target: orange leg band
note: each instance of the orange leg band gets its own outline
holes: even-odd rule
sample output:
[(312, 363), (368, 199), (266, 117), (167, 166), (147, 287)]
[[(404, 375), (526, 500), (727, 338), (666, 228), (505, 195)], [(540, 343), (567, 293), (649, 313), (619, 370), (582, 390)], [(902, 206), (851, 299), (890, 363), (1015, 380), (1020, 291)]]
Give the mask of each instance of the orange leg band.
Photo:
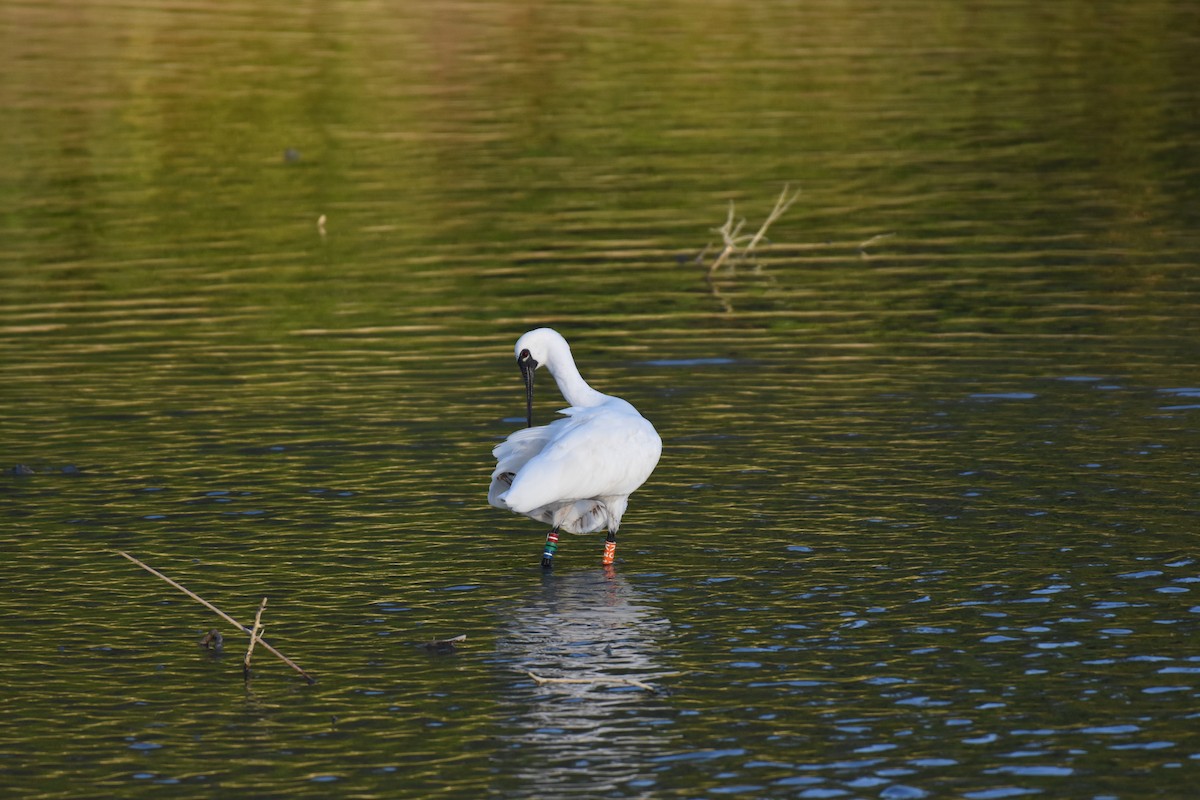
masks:
[(615, 557), (616, 543), (615, 536), (611, 533), (609, 533), (605, 543), (604, 551), (602, 559), (602, 565), (609, 565), (613, 564)]

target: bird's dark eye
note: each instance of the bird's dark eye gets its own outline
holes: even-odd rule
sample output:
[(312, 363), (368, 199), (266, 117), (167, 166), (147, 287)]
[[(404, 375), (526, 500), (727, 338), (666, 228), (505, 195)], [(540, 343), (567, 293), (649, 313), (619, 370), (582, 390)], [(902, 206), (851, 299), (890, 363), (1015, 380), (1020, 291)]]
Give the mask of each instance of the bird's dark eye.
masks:
[(527, 362), (532, 360), (531, 354), (528, 349), (523, 349), (520, 353), (518, 357), (518, 363), (522, 363)]

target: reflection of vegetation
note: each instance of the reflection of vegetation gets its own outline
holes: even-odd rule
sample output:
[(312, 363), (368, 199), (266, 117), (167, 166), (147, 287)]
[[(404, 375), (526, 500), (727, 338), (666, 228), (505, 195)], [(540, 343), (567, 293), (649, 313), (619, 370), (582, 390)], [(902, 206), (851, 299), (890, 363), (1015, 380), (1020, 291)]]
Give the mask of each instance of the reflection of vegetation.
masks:
[[(660, 311), (704, 312), (671, 256), (690, 246), (715, 199), (740, 202), (723, 188), (803, 178), (813, 205), (788, 241), (856, 242), (882, 230), (900, 230), (909, 246), (869, 263), (839, 262), (842, 300), (872, 308), (995, 310), (989, 292), (1007, 290), (1011, 265), (992, 260), (999, 253), (1037, 254), (1047, 279), (1093, 295), (1153, 303), (1154, 288), (1175, 278), (1151, 257), (1131, 266), (1129, 251), (1154, 252), (1196, 228), (1197, 138), (1194, 73), (1185, 4), (1163, 0), (1098, 11), (1084, 0), (1056, 4), (878, 9), (847, 13), (841, 3), (671, 6), (492, 3), (453, 16), (419, 4), (263, 4), (236, 12), (193, 10), (183, 25), (174, 11), (96, 3), (24, 6), (0, 48), (1, 142), (9, 156), (0, 168), (0, 221), (6, 240), (4, 286), (35, 297), (47, 281), (79, 298), (201, 294), (232, 309), (249, 309), (245, 324), (269, 340), (292, 330), (381, 324), (460, 312), (471, 321), (533, 316), (543, 309), (574, 317), (628, 311), (630, 297), (646, 297)], [(812, 310), (794, 291), (811, 289), (812, 263), (776, 265), (780, 286), (737, 285), (739, 312)], [(947, 278), (905, 280), (899, 296), (878, 289), (909, 267), (947, 271)], [(325, 213), (331, 221), (328, 238), (315, 236), (311, 222)], [(878, 330), (892, 330), (901, 317), (883, 313)]]

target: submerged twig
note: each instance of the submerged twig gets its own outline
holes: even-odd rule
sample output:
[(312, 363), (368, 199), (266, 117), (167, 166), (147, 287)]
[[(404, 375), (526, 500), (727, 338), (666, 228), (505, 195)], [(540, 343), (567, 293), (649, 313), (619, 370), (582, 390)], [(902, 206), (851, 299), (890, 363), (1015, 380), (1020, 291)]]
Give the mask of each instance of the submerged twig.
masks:
[(734, 257), (746, 257), (755, 249), (766, 236), (768, 228), (783, 215), (799, 196), (799, 190), (789, 195), (790, 185), (785, 184), (770, 214), (753, 236), (742, 235), (741, 231), (746, 221), (745, 218), (735, 221), (735, 207), (731, 200), (725, 223), (714, 231), (722, 236), (724, 246), (707, 269), (705, 279), (713, 296), (721, 303), (725, 312), (732, 312), (732, 306), (722, 294), (714, 279), (716, 272), (729, 260)]
[(735, 207), (733, 201), (730, 201), (727, 219), (722, 227), (714, 230), (714, 232), (721, 234), (725, 245), (715, 260), (708, 268), (707, 275), (710, 279), (719, 267), (724, 263), (727, 258), (736, 252), (738, 244), (740, 232), (745, 223), (745, 218), (738, 221), (735, 226), (734, 219)]
[[(181, 591), (245, 633), (253, 635), (252, 629), (244, 625), (205, 599), (136, 558), (123, 551), (117, 550), (115, 552)], [(262, 646), (289, 666), (295, 670), (311, 684), (317, 681), (294, 662), (268, 643), (259, 639)]]
[[(631, 686), (654, 693), (658, 693), (659, 689), (650, 684), (633, 678), (598, 676), (582, 678), (557, 678), (540, 676), (530, 671), (525, 672), (539, 686), (549, 684), (581, 684), (590, 685), (599, 684)], [(667, 673), (657, 677), (673, 677), (682, 673)]]
[(775, 205), (765, 221), (743, 252), (747, 255), (752, 252), (765, 235), (767, 230), (776, 220), (780, 218), (795, 201), (801, 192), (798, 190), (788, 198), (789, 185), (785, 184)]
[(896, 235), (893, 231), (888, 233), (880, 234), (875, 235), (860, 243), (858, 247), (860, 254), (865, 257), (867, 254), (866, 249), (878, 242), (894, 237)]
[(254, 625), (251, 634), (251, 639), (244, 660), (243, 666), (245, 679), (249, 680), (251, 658), (256, 642), (261, 641), (262, 629), (261, 622), (261, 618), (267, 604), (267, 597), (264, 596), (255, 617)]

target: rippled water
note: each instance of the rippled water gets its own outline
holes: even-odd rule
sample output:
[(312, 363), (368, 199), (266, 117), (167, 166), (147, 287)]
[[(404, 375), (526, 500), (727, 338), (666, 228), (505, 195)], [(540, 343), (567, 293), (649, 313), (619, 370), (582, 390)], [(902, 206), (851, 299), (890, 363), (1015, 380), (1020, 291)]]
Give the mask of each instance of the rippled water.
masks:
[[(0, 785), (20, 797), (149, 796), (970, 798), (1189, 796), (1200, 764), (1197, 523), (1200, 504), (1200, 234), (1197, 15), (1188, 3), (930, 4), (601, 4), (25, 3), (0, 0), (0, 230), (0, 499), (5, 657), (0, 664)], [(544, 530), (486, 506), (490, 448), (522, 422), (523, 391), (510, 348), (520, 332), (546, 323), (567, 334), (588, 380), (635, 403), (663, 434), (663, 461), (626, 513), (615, 570), (598, 566), (603, 537), (563, 537), (553, 574), (539, 569)], [(318, 678), (311, 686), (260, 650), (249, 683), (234, 628), (114, 552), (127, 550), (248, 623), (266, 595), (266, 638)], [(801, 194), (753, 256), (708, 273), (731, 202), (753, 233), (786, 185)], [(537, 683), (530, 675), (622, 679), (651, 684)], [(542, 375), (536, 416), (546, 422), (560, 400)], [(227, 637), (223, 655), (196, 645), (214, 625)], [(467, 640), (451, 652), (425, 644), (461, 634)]]

